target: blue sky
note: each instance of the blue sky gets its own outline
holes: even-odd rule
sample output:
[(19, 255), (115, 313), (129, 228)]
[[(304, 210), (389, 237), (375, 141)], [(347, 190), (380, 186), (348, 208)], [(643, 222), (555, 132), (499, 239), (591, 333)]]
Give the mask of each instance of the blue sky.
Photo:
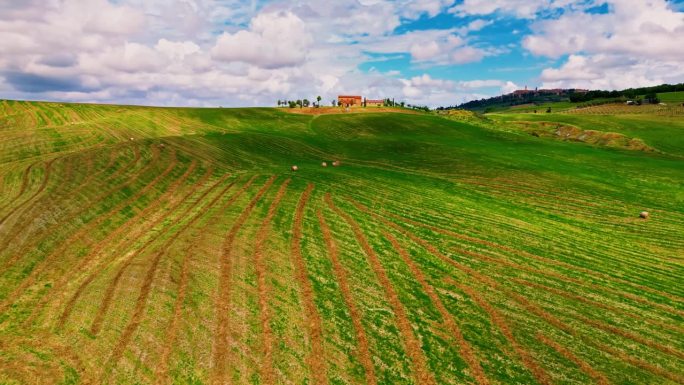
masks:
[(472, 99), (496, 95), (526, 86), (604, 89), (616, 89), (684, 81), (684, 51), (680, 46), (684, 30), (684, 0), (426, 0), (420, 1), (352, 0), (343, 2), (202, 0), (7, 0), (0, 5), (0, 98), (165, 105), (212, 106), (272, 105), (278, 100), (322, 97), (328, 101), (340, 93), (360, 94), (372, 98), (390, 97), (411, 103), (434, 106), (458, 104)]

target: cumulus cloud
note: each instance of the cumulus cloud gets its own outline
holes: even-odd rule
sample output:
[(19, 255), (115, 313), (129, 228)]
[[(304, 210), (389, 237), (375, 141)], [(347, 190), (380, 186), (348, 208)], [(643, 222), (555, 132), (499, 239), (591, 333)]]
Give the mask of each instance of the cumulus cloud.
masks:
[(674, 9), (664, 0), (653, 0), (638, 2), (627, 0), (609, 0), (609, 12), (596, 14), (580, 12), (568, 12), (557, 18), (537, 22), (532, 26), (534, 33), (523, 40), (523, 46), (533, 54), (554, 58), (569, 56), (560, 67), (543, 69), (540, 77), (545, 86), (600, 88), (610, 89), (652, 85), (670, 81), (681, 81), (684, 64), (684, 52), (681, 48), (681, 37), (684, 32), (684, 13)]
[(233, 34), (225, 33), (219, 37), (211, 52), (213, 58), (226, 62), (242, 62), (256, 65), (263, 68), (275, 68), (299, 65), (303, 63), (312, 40), (303, 21), (297, 16), (290, 12), (278, 12), (276, 13), (263, 13), (253, 19), (249, 30), (242, 30)]

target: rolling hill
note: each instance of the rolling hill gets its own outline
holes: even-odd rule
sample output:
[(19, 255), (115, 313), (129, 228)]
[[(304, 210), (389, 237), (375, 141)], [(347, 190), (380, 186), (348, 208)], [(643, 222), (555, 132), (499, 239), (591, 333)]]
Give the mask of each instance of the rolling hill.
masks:
[[(512, 111), (479, 117), (440, 116), (399, 110), (349, 114), (294, 114), (282, 109), (193, 109), (31, 102), (0, 100), (0, 383), (381, 384), (672, 384), (684, 382), (684, 145), (682, 115), (603, 113), (534, 114)], [(616, 142), (570, 140), (553, 134), (559, 125), (640, 139), (651, 151), (628, 148)]]

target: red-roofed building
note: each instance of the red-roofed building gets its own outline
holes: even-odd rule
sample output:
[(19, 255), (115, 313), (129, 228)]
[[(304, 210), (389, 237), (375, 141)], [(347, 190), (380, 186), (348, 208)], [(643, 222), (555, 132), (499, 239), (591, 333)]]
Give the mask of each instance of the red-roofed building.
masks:
[(362, 104), (362, 97), (360, 96), (355, 96), (341, 95), (339, 96), (338, 97), (338, 105), (341, 106), (347, 107), (354, 106), (361, 106)]
[(371, 106), (375, 106), (380, 107), (384, 105), (384, 100), (380, 99), (366, 99), (365, 102), (365, 106), (369, 107)]

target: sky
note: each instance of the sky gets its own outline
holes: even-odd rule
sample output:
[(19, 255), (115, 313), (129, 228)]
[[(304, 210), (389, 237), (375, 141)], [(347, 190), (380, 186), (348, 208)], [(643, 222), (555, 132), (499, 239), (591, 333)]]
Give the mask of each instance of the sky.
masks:
[(270, 0), (0, 0), (0, 98), (15, 99), (178, 106), (274, 106), (277, 100), (315, 99), (319, 95), (328, 106), (338, 94), (352, 94), (372, 98), (392, 98), (416, 105), (448, 106), (509, 92), (524, 87), (614, 89), (684, 82), (684, 0), (352, 0), (336, 1)]

